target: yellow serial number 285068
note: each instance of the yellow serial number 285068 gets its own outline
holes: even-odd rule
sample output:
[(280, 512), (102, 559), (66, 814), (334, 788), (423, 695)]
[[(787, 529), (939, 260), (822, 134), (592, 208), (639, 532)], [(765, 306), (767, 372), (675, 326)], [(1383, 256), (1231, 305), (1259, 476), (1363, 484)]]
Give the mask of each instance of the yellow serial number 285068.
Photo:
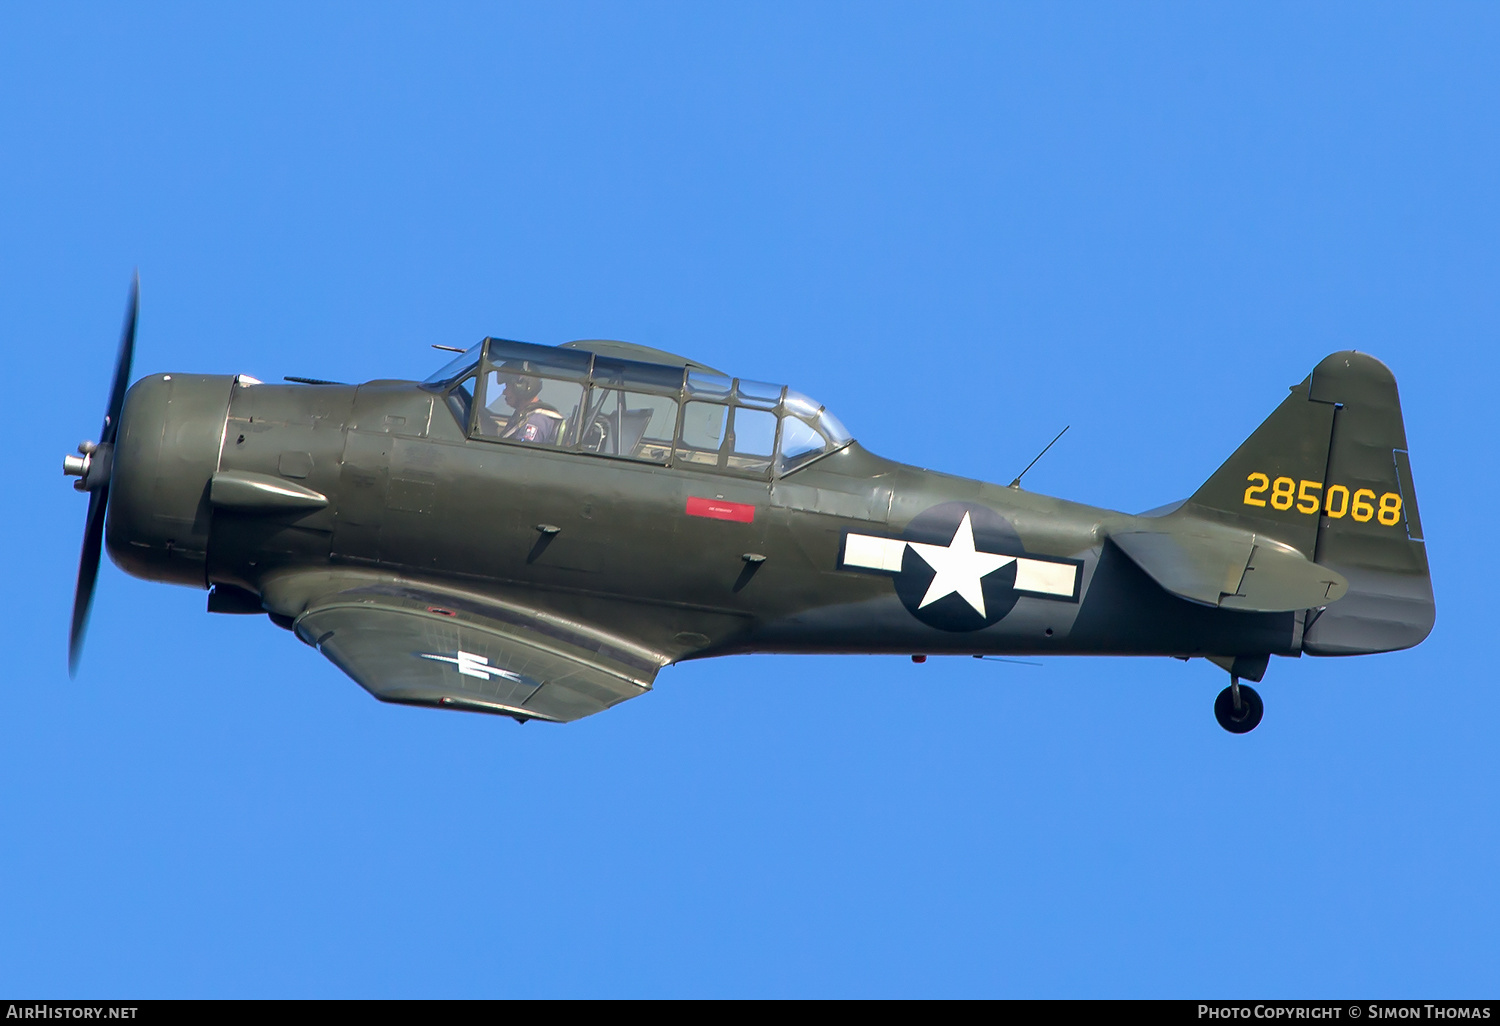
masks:
[(1322, 513), (1336, 520), (1349, 514), (1357, 522), (1367, 522), (1374, 518), (1382, 525), (1393, 526), (1401, 521), (1402, 496), (1393, 492), (1382, 493), (1378, 499), (1372, 489), (1362, 488), (1352, 492), (1345, 485), (1329, 485), (1323, 495), (1314, 494), (1324, 490), (1323, 483), (1307, 480), (1295, 481), (1289, 477), (1278, 477), (1273, 480), (1262, 472), (1248, 474), (1249, 487), (1244, 491), (1244, 505), (1287, 510), (1294, 508), (1305, 514)]

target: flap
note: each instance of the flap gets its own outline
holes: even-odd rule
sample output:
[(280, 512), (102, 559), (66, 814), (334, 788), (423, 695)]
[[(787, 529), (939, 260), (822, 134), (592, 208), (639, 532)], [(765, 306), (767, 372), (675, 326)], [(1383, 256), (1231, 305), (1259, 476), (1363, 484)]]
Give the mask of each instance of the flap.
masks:
[(1163, 588), (1178, 596), (1200, 604), (1243, 611), (1280, 612), (1325, 606), (1343, 596), (1348, 583), (1340, 573), (1308, 560), (1297, 549), (1251, 532), (1205, 524), (1189, 523), (1172, 530), (1111, 533), (1110, 539)]
[(350, 592), (322, 601), (296, 619), (297, 636), (314, 647), (379, 700), (507, 715), (523, 722), (531, 718), (563, 723), (593, 714), (649, 690), (656, 667), (626, 671), (605, 658), (595, 659), (548, 644), (544, 633), (440, 606), (421, 607), (371, 596), (369, 592)]

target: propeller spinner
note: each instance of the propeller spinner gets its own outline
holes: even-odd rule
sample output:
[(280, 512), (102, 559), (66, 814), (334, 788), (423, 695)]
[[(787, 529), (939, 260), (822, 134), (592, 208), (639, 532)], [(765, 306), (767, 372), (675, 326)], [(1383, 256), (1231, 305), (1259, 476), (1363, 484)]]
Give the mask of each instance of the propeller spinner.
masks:
[(92, 602), (101, 555), (109, 488), (113, 467), (113, 450), (130, 376), (138, 312), (139, 280), (137, 274), (132, 282), (107, 409), (97, 442), (85, 441), (78, 446), (79, 456), (65, 456), (63, 471), (65, 475), (78, 478), (74, 485), (77, 490), (90, 493), (73, 609), (69, 643), (69, 676), (76, 674)]

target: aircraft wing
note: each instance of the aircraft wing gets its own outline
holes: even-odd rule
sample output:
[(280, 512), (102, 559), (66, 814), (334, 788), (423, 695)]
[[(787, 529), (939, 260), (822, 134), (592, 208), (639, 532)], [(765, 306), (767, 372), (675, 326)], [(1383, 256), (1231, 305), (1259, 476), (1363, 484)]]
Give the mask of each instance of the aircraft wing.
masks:
[(596, 713), (649, 690), (660, 665), (598, 642), (581, 632), (571, 632), (539, 614), (466, 608), (450, 596), (425, 595), (412, 588), (367, 587), (323, 598), (295, 619), (297, 636), (314, 647), (380, 701), (507, 715), (522, 722), (532, 718), (563, 723)]
[(1200, 604), (1243, 611), (1278, 612), (1326, 606), (1342, 597), (1349, 587), (1346, 579), (1334, 569), (1313, 562), (1289, 546), (1255, 533), (1190, 519), (1164, 525), (1164, 530), (1110, 532), (1110, 539), (1148, 575), (1170, 593)]

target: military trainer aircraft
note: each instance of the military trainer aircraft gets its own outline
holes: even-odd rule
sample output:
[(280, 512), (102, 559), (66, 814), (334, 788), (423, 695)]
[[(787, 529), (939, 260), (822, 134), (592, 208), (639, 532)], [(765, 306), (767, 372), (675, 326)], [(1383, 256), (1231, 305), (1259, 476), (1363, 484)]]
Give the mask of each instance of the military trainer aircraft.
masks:
[(206, 588), (209, 612), (267, 614), (381, 700), (557, 722), (576, 720), (648, 691), (661, 668), (681, 660), (750, 652), (1003, 656), (1092, 654), (1206, 657), (1230, 674), (1214, 710), (1224, 729), (1243, 734), (1259, 724), (1264, 704), (1246, 681), (1261, 682), (1271, 656), (1340, 656), (1408, 649), (1428, 636), (1435, 609), (1395, 378), (1376, 358), (1350, 350), (1325, 357), (1193, 496), (1137, 516), (899, 464), (865, 451), (826, 407), (785, 386), (735, 377), (681, 356), (616, 341), (579, 341), (550, 347), (488, 337), (422, 382), (379, 380), (356, 386), (304, 379), (268, 385), (247, 376), (159, 373), (129, 385), (139, 289), (133, 288), (101, 436), (63, 464), (89, 500), (70, 641), (70, 672), (76, 670), (103, 544), (120, 568), (142, 578)]

